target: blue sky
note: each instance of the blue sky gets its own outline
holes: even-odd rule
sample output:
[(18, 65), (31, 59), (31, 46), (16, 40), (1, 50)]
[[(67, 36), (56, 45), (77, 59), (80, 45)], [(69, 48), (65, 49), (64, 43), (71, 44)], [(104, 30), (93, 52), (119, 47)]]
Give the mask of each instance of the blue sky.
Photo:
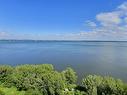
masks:
[[(66, 39), (69, 40), (127, 40), (126, 35), (126, 19), (127, 15), (123, 12), (127, 12), (126, 7), (127, 8), (126, 0), (0, 0), (0, 39), (42, 39), (53, 40), (51, 39), (62, 40)], [(119, 27), (121, 28), (117, 29), (115, 27)], [(111, 27), (110, 27), (106, 25), (110, 25)], [(105, 31), (103, 32), (98, 32), (100, 31)], [(123, 5), (125, 8), (122, 8)], [(113, 29), (110, 28), (114, 27)], [(121, 29), (122, 27), (122, 30), (118, 30)]]

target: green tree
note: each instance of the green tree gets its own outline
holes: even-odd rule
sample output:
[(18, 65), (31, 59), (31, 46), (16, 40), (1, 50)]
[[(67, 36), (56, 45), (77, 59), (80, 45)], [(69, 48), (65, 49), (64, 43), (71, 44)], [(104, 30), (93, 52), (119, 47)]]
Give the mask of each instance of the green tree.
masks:
[(74, 72), (74, 70), (70, 68), (68, 68), (62, 72), (63, 76), (64, 76), (66, 81), (67, 81), (68, 84), (75, 84), (77, 80), (76, 72)]
[(92, 75), (94, 76), (91, 75), (87, 76), (87, 77), (83, 79), (82, 83), (85, 89), (83, 90), (85, 91), (89, 94), (87, 95), (97, 95), (97, 90), (98, 86), (102, 83), (103, 79), (102, 77), (94, 75)]
[(85, 78), (84, 78), (82, 83), (85, 89), (83, 90), (85, 91), (89, 94), (87, 95), (125, 95), (124, 92), (123, 86), (124, 86), (123, 82), (121, 80), (117, 80), (111, 77), (104, 77), (93, 75), (95, 76), (90, 75), (88, 76)]
[(113, 77), (104, 77), (103, 81), (99, 87), (98, 88), (98, 94), (101, 95), (103, 94), (108, 95), (124, 95), (124, 87), (123, 89), (124, 84), (121, 80), (112, 78)]
[(42, 81), (44, 81), (40, 83), (41, 87), (40, 85), (39, 88), (42, 92), (44, 95), (62, 95), (62, 93), (65, 88), (65, 80), (63, 80), (63, 79), (60, 73), (59, 73), (55, 71), (53, 72), (47, 73), (42, 76)]
[(40, 65), (23, 65), (15, 67), (14, 72), (15, 73), (11, 74), (11, 84), (12, 84), (16, 87), (17, 87), (18, 90), (22, 90), (35, 89), (37, 85), (38, 85), (36, 81), (41, 80), (41, 76), (50, 72), (53, 71), (53, 66), (49, 64), (44, 64)]
[(13, 94), (20, 95), (127, 95), (127, 84), (122, 82), (121, 80), (112, 78), (113, 77), (103, 77), (95, 75), (90, 75), (82, 79), (82, 85), (77, 85), (76, 82), (77, 78), (76, 74), (73, 69), (69, 68), (68, 68), (62, 72), (58, 72), (54, 70), (53, 66), (49, 64), (41, 64), (39, 65), (22, 65), (14, 67), (8, 66), (0, 66), (0, 83), (1, 81), (0, 88), (0, 95), (15, 95)]

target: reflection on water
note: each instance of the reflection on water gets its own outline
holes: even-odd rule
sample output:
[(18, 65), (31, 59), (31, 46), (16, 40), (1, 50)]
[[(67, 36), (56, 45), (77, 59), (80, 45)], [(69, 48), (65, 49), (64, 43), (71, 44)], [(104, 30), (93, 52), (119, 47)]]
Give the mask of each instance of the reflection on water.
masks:
[(57, 70), (62, 70), (66, 68), (67, 66), (71, 66), (78, 74), (80, 78), (88, 74), (89, 74), (110, 75), (114, 77), (124, 79), (122, 80), (127, 81), (127, 42), (81, 42), (77, 42), (59, 41), (61, 42), (55, 41), (39, 41), (35, 42), (29, 41), (15, 41), (11, 42), (7, 41), (0, 41), (0, 64), (8, 64), (12, 65), (25, 64), (37, 64), (46, 63), (53, 64)]

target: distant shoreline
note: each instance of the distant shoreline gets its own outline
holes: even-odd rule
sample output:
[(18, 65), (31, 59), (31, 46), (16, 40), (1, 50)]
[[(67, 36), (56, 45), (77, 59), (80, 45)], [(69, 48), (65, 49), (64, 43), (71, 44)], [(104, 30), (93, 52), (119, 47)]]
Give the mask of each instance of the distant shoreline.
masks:
[(16, 41), (23, 42), (25, 41), (30, 42), (47, 42), (45, 41), (50, 42), (127, 42), (127, 41), (115, 41), (101, 40), (36, 40), (22, 39), (23, 40), (15, 39), (0, 39), (0, 41), (7, 41), (12, 42)]

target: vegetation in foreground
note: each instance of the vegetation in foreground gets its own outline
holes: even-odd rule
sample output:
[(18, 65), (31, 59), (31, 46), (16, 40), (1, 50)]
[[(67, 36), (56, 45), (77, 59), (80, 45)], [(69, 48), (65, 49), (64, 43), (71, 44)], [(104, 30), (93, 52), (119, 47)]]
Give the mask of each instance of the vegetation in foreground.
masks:
[(14, 67), (8, 66), (0, 66), (0, 95), (127, 95), (127, 84), (122, 82), (121, 80), (112, 78), (113, 77), (103, 77), (94, 75), (90, 75), (82, 79), (82, 85), (77, 85), (76, 83), (77, 77), (75, 72), (71, 68), (67, 68), (67, 69), (61, 72), (54, 70), (53, 66), (49, 64), (44, 64), (40, 65), (23, 65)]

